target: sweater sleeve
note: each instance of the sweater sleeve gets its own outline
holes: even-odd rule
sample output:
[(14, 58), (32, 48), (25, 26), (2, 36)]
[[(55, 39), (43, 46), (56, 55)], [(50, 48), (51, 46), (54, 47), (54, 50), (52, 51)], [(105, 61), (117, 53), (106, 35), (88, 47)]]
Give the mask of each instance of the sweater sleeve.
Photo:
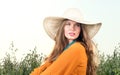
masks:
[(31, 72), (30, 75), (40, 75), (40, 73), (44, 71), (47, 67), (51, 65), (51, 63), (47, 62), (45, 63), (41, 66), (37, 68), (33, 69), (35, 70)]
[[(85, 61), (85, 63), (87, 63), (86, 59), (83, 58), (87, 56), (86, 55), (85, 48), (79, 43), (75, 43), (77, 44), (74, 44), (69, 48), (62, 53), (48, 68), (39, 75), (68, 75), (72, 74), (75, 69), (78, 65), (82, 63), (81, 61)], [(86, 65), (85, 66), (86, 68)]]

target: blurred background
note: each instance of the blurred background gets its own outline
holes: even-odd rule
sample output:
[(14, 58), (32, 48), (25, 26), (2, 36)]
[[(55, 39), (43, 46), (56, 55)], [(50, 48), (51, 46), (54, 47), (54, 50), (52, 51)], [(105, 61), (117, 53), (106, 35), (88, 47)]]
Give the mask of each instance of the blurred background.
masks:
[(10, 52), (9, 47), (10, 49), (10, 44), (13, 43), (15, 47), (16, 49), (17, 47), (16, 57), (19, 58), (20, 58), (25, 54), (29, 52), (29, 50), (34, 49), (36, 46), (38, 54), (39, 53), (42, 53), (48, 55), (51, 51), (53, 47), (54, 43), (54, 42), (45, 32), (43, 28), (43, 19), (47, 16), (59, 16), (68, 8), (78, 8), (83, 11), (84, 15), (84, 18), (89, 21), (95, 21), (102, 22), (102, 26), (98, 33), (93, 39), (97, 44), (99, 49), (100, 53), (109, 54), (111, 54), (118, 43), (120, 43), (120, 13), (120, 8), (119, 10), (120, 4), (120, 0), (0, 0), (0, 56), (1, 54), (0, 58), (2, 58), (4, 57), (6, 52)]

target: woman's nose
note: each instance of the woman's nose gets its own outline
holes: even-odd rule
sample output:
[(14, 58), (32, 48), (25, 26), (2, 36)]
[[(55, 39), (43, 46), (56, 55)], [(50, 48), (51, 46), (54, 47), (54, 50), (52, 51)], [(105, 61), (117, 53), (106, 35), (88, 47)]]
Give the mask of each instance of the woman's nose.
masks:
[(70, 30), (74, 30), (75, 29), (74, 25), (70, 25)]

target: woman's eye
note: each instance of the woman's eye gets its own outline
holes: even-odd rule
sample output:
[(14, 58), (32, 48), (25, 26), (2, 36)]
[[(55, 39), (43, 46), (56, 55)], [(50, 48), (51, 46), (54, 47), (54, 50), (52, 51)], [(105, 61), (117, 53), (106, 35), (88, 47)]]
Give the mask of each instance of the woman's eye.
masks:
[(80, 24), (76, 24), (76, 26), (80, 27)]

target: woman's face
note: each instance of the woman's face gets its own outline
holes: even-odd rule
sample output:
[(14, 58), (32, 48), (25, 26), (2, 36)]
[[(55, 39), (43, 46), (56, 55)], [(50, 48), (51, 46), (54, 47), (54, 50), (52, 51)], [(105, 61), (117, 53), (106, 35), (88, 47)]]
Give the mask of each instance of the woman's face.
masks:
[(79, 35), (81, 30), (80, 31), (81, 27), (80, 29), (80, 23), (74, 22), (76, 21), (68, 20), (67, 20), (64, 27), (64, 32), (65, 36), (69, 41), (69, 43), (74, 40), (78, 38)]

